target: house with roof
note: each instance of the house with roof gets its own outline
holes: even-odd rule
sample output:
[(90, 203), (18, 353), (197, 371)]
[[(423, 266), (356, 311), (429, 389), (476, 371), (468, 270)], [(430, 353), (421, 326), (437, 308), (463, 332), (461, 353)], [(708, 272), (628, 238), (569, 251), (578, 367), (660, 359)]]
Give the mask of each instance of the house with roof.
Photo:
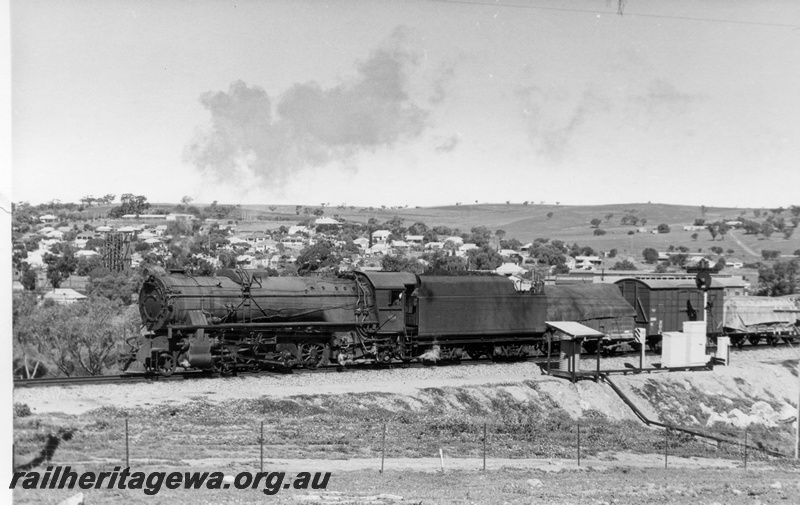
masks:
[(306, 244), (306, 240), (304, 237), (297, 235), (290, 235), (281, 239), (281, 243), (285, 248), (292, 249), (302, 249)]
[(44, 300), (52, 300), (58, 303), (65, 304), (69, 304), (85, 300), (87, 297), (70, 288), (57, 288), (43, 295)]
[(39, 221), (45, 223), (52, 223), (57, 221), (58, 217), (51, 214), (46, 214), (39, 217)]
[(478, 249), (477, 245), (473, 243), (466, 243), (459, 246), (457, 251), (457, 255), (460, 256), (465, 256), (468, 251), (474, 249)]
[(575, 267), (576, 269), (592, 270), (602, 265), (602, 259), (597, 256), (590, 256), (580, 255), (575, 257), (576, 262)]
[(373, 244), (381, 244), (386, 242), (391, 233), (389, 230), (377, 230), (372, 233)]

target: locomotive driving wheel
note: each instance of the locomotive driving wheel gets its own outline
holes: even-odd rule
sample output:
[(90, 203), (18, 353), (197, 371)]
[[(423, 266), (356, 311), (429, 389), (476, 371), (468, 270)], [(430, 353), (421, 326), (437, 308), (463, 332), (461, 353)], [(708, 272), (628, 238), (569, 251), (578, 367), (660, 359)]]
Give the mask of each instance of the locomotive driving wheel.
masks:
[(307, 368), (315, 368), (321, 364), (322, 364), (325, 354), (325, 345), (321, 343), (308, 343), (299, 345), (299, 355), (301, 364)]
[(171, 353), (167, 352), (163, 352), (158, 355), (156, 370), (159, 375), (166, 377), (171, 376), (175, 372), (176, 366), (176, 361), (175, 356)]

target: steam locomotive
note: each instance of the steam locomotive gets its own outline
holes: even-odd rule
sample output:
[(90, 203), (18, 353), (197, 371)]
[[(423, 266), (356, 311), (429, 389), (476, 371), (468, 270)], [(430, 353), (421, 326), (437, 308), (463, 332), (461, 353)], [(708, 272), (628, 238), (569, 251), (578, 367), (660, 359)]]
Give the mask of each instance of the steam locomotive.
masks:
[(139, 308), (144, 330), (129, 343), (131, 349), (123, 369), (129, 372), (149, 372), (169, 376), (179, 367), (186, 369), (215, 370), (227, 375), (242, 370), (288, 370), (296, 366), (311, 368), (326, 364), (409, 362), (413, 360), (458, 360), (463, 357), (501, 359), (523, 358), (546, 348), (547, 321), (576, 321), (606, 334), (609, 347), (622, 344), (644, 345), (633, 340), (636, 328), (642, 328), (650, 347), (656, 347), (662, 331), (680, 331), (682, 321), (695, 320), (704, 309), (709, 315), (709, 335), (731, 335), (737, 343), (763, 335), (796, 335), (797, 311), (782, 313), (782, 325), (776, 326), (768, 314), (760, 324), (723, 304), (724, 292), (710, 283), (711, 302), (705, 301), (701, 290), (682, 281), (646, 281), (626, 279), (615, 284), (588, 284), (565, 286), (534, 286), (532, 290), (518, 291), (512, 281), (502, 276), (422, 276), (401, 272), (351, 272), (338, 277), (271, 277), (258, 270), (223, 270), (212, 277), (188, 275), (182, 271), (148, 275), (139, 294)]

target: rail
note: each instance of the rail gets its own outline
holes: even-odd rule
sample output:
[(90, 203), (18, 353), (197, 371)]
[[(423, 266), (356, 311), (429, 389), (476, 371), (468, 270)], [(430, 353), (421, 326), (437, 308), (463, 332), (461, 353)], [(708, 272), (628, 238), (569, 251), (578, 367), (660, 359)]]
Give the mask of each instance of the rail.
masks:
[(607, 374), (601, 373), (600, 376), (603, 381), (607, 383), (640, 420), (648, 426), (653, 426), (669, 430), (686, 433), (690, 435), (715, 441), (719, 443), (738, 444), (750, 449), (757, 450), (774, 457), (783, 458), (788, 458), (789, 456), (785, 454), (746, 444), (742, 444), (727, 439), (685, 428), (655, 421), (648, 418), (609, 377)]

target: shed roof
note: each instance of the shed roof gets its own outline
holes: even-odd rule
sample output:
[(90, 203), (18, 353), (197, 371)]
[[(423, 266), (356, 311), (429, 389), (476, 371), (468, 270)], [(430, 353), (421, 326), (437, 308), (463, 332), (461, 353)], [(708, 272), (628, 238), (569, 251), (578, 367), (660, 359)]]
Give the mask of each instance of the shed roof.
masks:
[(545, 323), (549, 328), (557, 330), (567, 335), (574, 337), (591, 337), (602, 338), (604, 337), (603, 333), (576, 322), (568, 321), (546, 321)]
[[(694, 289), (698, 289), (694, 279), (695, 278), (673, 279), (652, 279), (630, 278), (625, 278), (616, 281), (616, 284), (629, 281), (635, 281), (643, 284), (651, 289), (677, 289), (681, 288), (685, 289), (689, 288)], [(717, 280), (712, 278), (711, 288), (720, 288), (725, 287)]]
[(575, 284), (573, 285), (561, 285), (545, 286), (544, 291), (548, 301), (547, 315), (548, 319), (574, 321), (583, 321), (591, 319), (597, 319), (627, 317), (635, 318), (635, 310), (620, 293), (619, 287), (612, 284)]

